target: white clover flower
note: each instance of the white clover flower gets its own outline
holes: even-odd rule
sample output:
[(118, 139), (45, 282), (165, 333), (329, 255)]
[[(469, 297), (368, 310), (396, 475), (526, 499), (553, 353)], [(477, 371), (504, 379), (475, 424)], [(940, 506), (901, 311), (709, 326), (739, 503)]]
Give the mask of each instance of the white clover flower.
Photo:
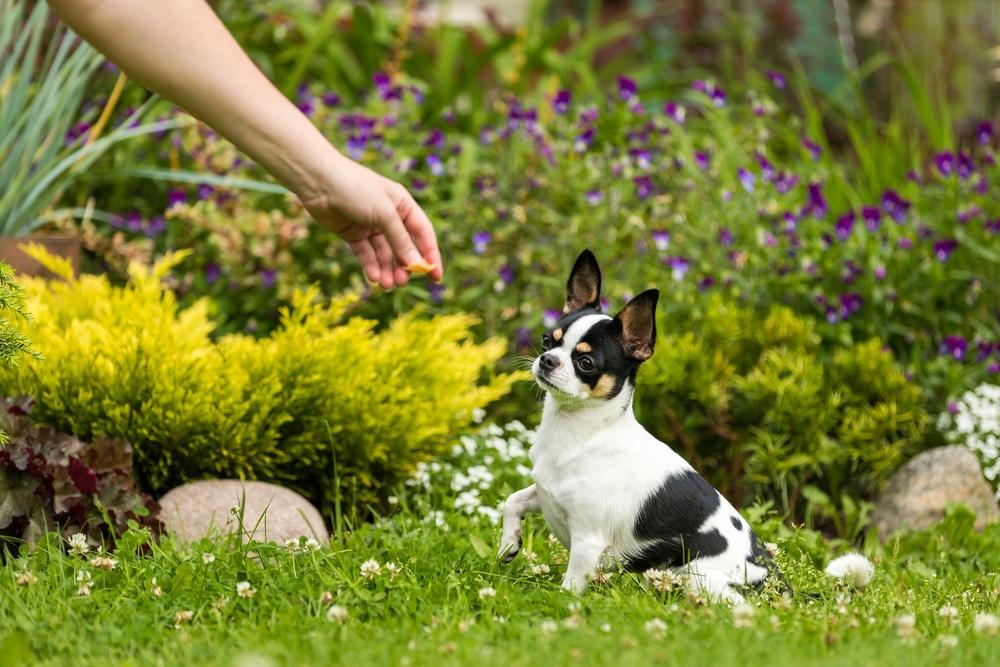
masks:
[(216, 558), (214, 554), (210, 552), (204, 552), (202, 555), (203, 564), (208, 565), (213, 563)]
[(309, 538), (305, 540), (303, 548), (306, 551), (311, 551), (315, 552), (321, 549), (321, 543), (317, 540), (313, 538)]
[(478, 594), (480, 599), (492, 598), (497, 595), (497, 591), (491, 586), (489, 586), (479, 589)]
[(25, 570), (17, 574), (16, 585), (24, 587), (37, 583), (38, 579), (33, 573), (27, 570)]
[(328, 620), (341, 624), (347, 621), (349, 617), (348, 611), (345, 607), (338, 605), (331, 605), (327, 611), (327, 616)]
[(381, 565), (375, 559), (369, 559), (361, 564), (360, 569), (360, 573), (363, 578), (371, 581), (381, 574)]
[(397, 496), (393, 495), (390, 495), (387, 499), (388, 504), (391, 506), (397, 506), (399, 501)]
[(236, 592), (239, 597), (244, 598), (252, 598), (256, 594), (256, 590), (254, 589), (249, 581), (241, 581), (236, 584)]
[(83, 556), (87, 554), (90, 548), (86, 536), (82, 533), (74, 533), (67, 541), (69, 545), (71, 554), (76, 555)]
[(551, 619), (546, 619), (541, 622), (540, 627), (541, 631), (546, 634), (552, 634), (558, 631), (559, 626), (557, 622)]
[(394, 580), (402, 571), (402, 569), (399, 565), (394, 562), (390, 561), (385, 563), (384, 568), (387, 574), (389, 575), (390, 581)]
[(474, 408), (472, 411), (472, 418), (473, 422), (477, 424), (482, 423), (486, 415), (486, 411), (481, 408)]
[(978, 634), (989, 636), (996, 636), (1000, 630), (1000, 618), (991, 613), (979, 613), (974, 616), (973, 625), (974, 631)]
[(320, 597), (320, 603), (324, 605), (330, 605), (334, 601), (334, 597), (332, 591), (324, 591)]
[(115, 559), (103, 554), (99, 554), (89, 561), (91, 565), (96, 568), (110, 571), (116, 568), (118, 561)]
[(754, 607), (744, 602), (736, 605), (732, 608), (732, 612), (734, 621), (734, 627), (741, 628), (751, 627), (753, 623), (753, 619), (756, 613), (756, 611)]
[(764, 546), (766, 550), (772, 557), (777, 558), (780, 553), (780, 549), (776, 543), (772, 542), (765, 542)]
[(683, 583), (680, 577), (671, 571), (652, 568), (643, 573), (644, 577), (648, 582), (657, 592), (664, 593), (672, 590)]
[(192, 620), (194, 616), (194, 612), (189, 610), (181, 610), (175, 613), (174, 624), (175, 629), (180, 629), (181, 625), (188, 622)]
[(863, 588), (869, 584), (874, 574), (874, 565), (865, 557), (857, 553), (849, 553), (835, 559), (828, 564), (825, 571), (830, 576), (840, 579), (853, 588), (859, 589)]
[(154, 597), (159, 598), (162, 594), (162, 588), (158, 585), (157, 578), (153, 577), (151, 581), (151, 592)]
[(893, 625), (897, 628), (897, 632), (900, 637), (908, 638), (916, 635), (916, 619), (914, 615), (910, 613), (897, 616), (893, 621)]
[(539, 563), (541, 564), (531, 565), (530, 572), (534, 575), (546, 575), (550, 573), (550, 566), (544, 563)]
[(77, 592), (79, 596), (89, 596), (91, 592), (92, 576), (89, 570), (78, 570), (75, 577), (78, 587)]
[(943, 619), (951, 623), (957, 622), (959, 615), (959, 610), (955, 607), (951, 605), (944, 605), (938, 609), (938, 616)]
[(957, 636), (950, 634), (946, 634), (938, 636), (938, 641), (943, 647), (951, 649), (956, 647), (959, 641)]
[(668, 627), (666, 623), (661, 618), (654, 618), (647, 621), (644, 625), (646, 632), (656, 639), (662, 639), (666, 634)]
[(291, 538), (286, 538), (284, 542), (284, 547), (292, 551), (296, 552), (300, 550), (301, 546), (300, 538), (296, 537)]

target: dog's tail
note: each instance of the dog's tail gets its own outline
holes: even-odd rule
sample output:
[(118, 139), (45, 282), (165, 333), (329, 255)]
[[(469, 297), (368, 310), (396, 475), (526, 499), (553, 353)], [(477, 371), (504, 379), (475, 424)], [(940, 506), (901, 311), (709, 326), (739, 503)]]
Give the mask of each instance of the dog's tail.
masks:
[(871, 561), (859, 553), (849, 553), (832, 560), (825, 569), (826, 574), (843, 581), (852, 588), (861, 589), (867, 586), (873, 578), (875, 568)]

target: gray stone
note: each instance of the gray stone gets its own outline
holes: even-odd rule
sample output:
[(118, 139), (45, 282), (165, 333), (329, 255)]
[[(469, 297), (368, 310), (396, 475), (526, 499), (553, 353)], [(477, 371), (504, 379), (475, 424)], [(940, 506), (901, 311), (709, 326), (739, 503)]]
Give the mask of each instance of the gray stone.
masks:
[(921, 530), (929, 527), (942, 519), (949, 503), (962, 503), (971, 508), (977, 515), (976, 527), (981, 528), (999, 516), (1000, 511), (992, 489), (984, 478), (980, 464), (974, 453), (959, 444), (931, 449), (918, 455), (899, 468), (891, 477), (882, 491), (872, 514), (872, 522), (882, 540), (886, 540), (895, 533), (905, 530)]
[(160, 499), (160, 519), (164, 522), (167, 532), (184, 541), (193, 541), (208, 536), (226, 535), (240, 530), (240, 512), (242, 512), (243, 540), (283, 542), (287, 539), (301, 537), (314, 538), (325, 544), (330, 539), (323, 520), (317, 509), (301, 495), (283, 487), (263, 482), (234, 480), (204, 480), (185, 484), (171, 490)]

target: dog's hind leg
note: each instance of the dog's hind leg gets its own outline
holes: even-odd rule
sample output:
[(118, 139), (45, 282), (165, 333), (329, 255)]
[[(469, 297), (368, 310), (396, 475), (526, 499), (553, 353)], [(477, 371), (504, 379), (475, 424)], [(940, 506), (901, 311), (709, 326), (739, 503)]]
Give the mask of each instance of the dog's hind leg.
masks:
[(530, 512), (536, 512), (540, 510), (539, 502), (537, 497), (536, 486), (533, 484), (510, 495), (506, 500), (503, 507), (503, 523), (498, 556), (505, 562), (509, 562), (514, 559), (521, 547), (522, 541), (522, 531), (521, 524), (524, 516)]

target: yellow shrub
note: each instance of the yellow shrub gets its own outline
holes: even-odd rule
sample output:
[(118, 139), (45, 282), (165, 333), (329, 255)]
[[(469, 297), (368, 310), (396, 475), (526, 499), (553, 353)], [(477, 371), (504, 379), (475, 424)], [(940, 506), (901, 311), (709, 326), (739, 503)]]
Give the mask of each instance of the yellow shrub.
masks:
[(409, 475), (417, 463), (444, 451), (453, 434), (467, 424), (473, 411), (503, 396), (519, 375), (491, 373), (507, 346), (497, 339), (476, 344), (469, 333), (476, 320), (464, 314), (423, 319), (407, 314), (377, 333), (373, 322), (357, 318), (342, 321), (353, 300), (344, 298), (320, 305), (316, 291), (298, 294), (276, 333), (262, 340), (232, 335), (213, 343), (207, 305), (203, 301), (183, 311), (160, 282), (169, 265), (162, 263), (149, 272), (136, 267), (126, 287), (111, 286), (104, 277), (89, 276), (58, 282), (25, 279), (27, 306), (36, 317), (22, 326), (45, 358), (0, 370), (0, 391), (5, 395), (30, 395), (37, 400), (32, 417), (85, 439), (102, 435), (123, 437), (135, 446), (137, 471), (144, 486), (155, 493), (186, 480), (215, 476), (273, 480), (298, 489), (329, 511), (336, 496), (335, 475), (341, 480), (340, 497), (358, 509), (379, 500), (384, 490)]

